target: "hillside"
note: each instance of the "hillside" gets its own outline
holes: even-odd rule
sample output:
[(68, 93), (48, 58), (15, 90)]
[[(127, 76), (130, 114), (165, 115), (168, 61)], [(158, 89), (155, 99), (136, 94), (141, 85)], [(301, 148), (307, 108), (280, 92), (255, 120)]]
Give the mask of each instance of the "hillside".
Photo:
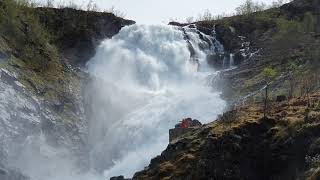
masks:
[[(237, 68), (221, 73), (221, 81), (217, 80), (220, 88), (224, 90), (224, 94), (225, 98), (233, 102), (243, 101), (240, 99), (256, 92), (256, 96), (250, 96), (249, 101), (255, 100), (261, 100), (261, 93), (257, 92), (264, 86), (263, 69), (267, 67), (272, 68), (278, 72), (278, 79), (273, 85), (273, 97), (280, 95), (286, 95), (286, 96), (302, 94), (306, 86), (312, 86), (311, 89), (316, 89), (320, 87), (318, 75), (320, 68), (319, 54), (320, 38), (320, 20), (319, 16), (320, 2), (317, 0), (296, 0), (279, 8), (269, 9), (261, 12), (257, 12), (249, 15), (236, 16), (210, 22), (206, 21), (196, 23), (201, 26), (209, 28), (215, 26), (218, 39), (223, 43), (227, 51), (234, 54), (234, 60)], [(216, 59), (212, 59), (214, 65), (218, 63)], [(294, 90), (290, 90), (290, 86), (295, 86)], [(313, 82), (308, 84), (308, 79)], [(295, 77), (292, 81), (292, 73)]]
[[(313, 180), (320, 179), (320, 129), (320, 0), (296, 0), (280, 7), (252, 13), (223, 18), (217, 20), (196, 22), (191, 24), (169, 23), (175, 26), (183, 27), (190, 26), (189, 32), (182, 28), (178, 30), (163, 26), (131, 26), (136, 22), (118, 17), (111, 13), (76, 10), (71, 8), (58, 8), (35, 7), (25, 1), (1, 0), (0, 5), (0, 180), (28, 180), (25, 172), (38, 174), (38, 168), (47, 177), (61, 178), (55, 175), (51, 168), (66, 171), (75, 169), (80, 176), (94, 169), (99, 175), (121, 163), (130, 170), (132, 164), (121, 161), (127, 157), (134, 163), (136, 156), (144, 160), (147, 155), (134, 151), (142, 146), (142, 153), (155, 147), (143, 147), (158, 141), (167, 129), (167, 125), (180, 120), (171, 118), (183, 111), (188, 110), (196, 114), (194, 108), (208, 108), (211, 113), (226, 111), (212, 122), (199, 127), (171, 142), (160, 155), (151, 160), (150, 165), (134, 175), (133, 179), (139, 180), (160, 179), (186, 180), (229, 179), (244, 179), (248, 180), (265, 179), (304, 179)], [(216, 41), (221, 42), (223, 53), (204, 56), (210, 66), (219, 75), (207, 82), (213, 87), (209, 92), (202, 90), (201, 83), (190, 81), (202, 77), (207, 81), (206, 72), (193, 79), (185, 78), (182, 66), (189, 57), (193, 61), (196, 71), (200, 65), (195, 48), (199, 51), (207, 52)], [(98, 72), (102, 72), (107, 83), (89, 75), (85, 67), (91, 58), (99, 62), (99, 58), (92, 58), (97, 54), (108, 59), (107, 63), (96, 64)], [(274, 70), (275, 78), (266, 86), (267, 78), (263, 71), (267, 68)], [(116, 36), (124, 26), (129, 26), (115, 41), (109, 41), (98, 47), (102, 40)], [(160, 89), (162, 75), (173, 90), (181, 85), (179, 91), (173, 91), (169, 88)], [(265, 92), (267, 86), (269, 91), (266, 113), (268, 117), (263, 117)], [(90, 142), (90, 138), (99, 139), (97, 144)], [(222, 97), (210, 91), (222, 92)], [(192, 37), (199, 44), (191, 44)], [(164, 96), (152, 99), (163, 92)], [(224, 68), (226, 59), (230, 65)], [(92, 117), (99, 120), (90, 122)], [(166, 41), (169, 36), (170, 43), (160, 41)], [(45, 163), (47, 169), (41, 169)], [(121, 119), (124, 115), (129, 119)], [(90, 130), (94, 137), (89, 136)], [(148, 106), (142, 106), (146, 101)], [(115, 179), (125, 179), (121, 176)]]
[[(216, 87), (223, 91), (223, 97), (229, 102), (231, 111), (226, 112), (216, 120), (193, 131), (170, 143), (166, 149), (157, 157), (151, 160), (150, 165), (134, 175), (133, 179), (182, 179), (253, 179), (306, 179), (310, 180), (319, 179), (318, 146), (319, 133), (317, 133), (320, 118), (319, 114), (320, 62), (319, 58), (320, 36), (320, 1), (314, 0), (296, 0), (279, 8), (275, 8), (247, 15), (224, 18), (217, 20), (196, 22), (202, 32), (209, 34), (214, 29), (217, 37), (229, 53), (234, 55), (235, 68), (221, 71), (219, 78), (213, 81)], [(266, 83), (263, 72), (266, 67), (272, 68), (277, 72), (277, 76), (270, 85), (268, 118), (263, 118), (263, 103)], [(223, 58), (212, 57), (209, 61), (215, 68), (222, 69)], [(282, 102), (276, 102), (277, 97), (283, 97), (289, 99)], [(187, 24), (171, 23), (173, 25), (183, 26)], [(307, 104), (309, 95), (311, 107)]]
[[(18, 172), (7, 167), (10, 155), (26, 153), (28, 146), (25, 141), (26, 138), (34, 138), (38, 135), (43, 133), (46, 138), (48, 144), (57, 148), (68, 147), (73, 150), (72, 154), (81, 157), (88, 153), (85, 148), (87, 142), (87, 123), (85, 115), (84, 88), (89, 77), (82, 69), (85, 64), (95, 53), (95, 49), (101, 40), (112, 37), (124, 26), (133, 24), (135, 22), (117, 17), (111, 13), (89, 12), (66, 8), (62, 9), (48, 8), (31, 8), (30, 4), (16, 3), (11, 0), (0, 1), (0, 110), (0, 135), (1, 139), (0, 156), (0, 169), (4, 168), (7, 175), (1, 178), (17, 180), (26, 178)], [(79, 166), (86, 167), (88, 159), (78, 162)]]
[(137, 172), (133, 178), (138, 180), (165, 179), (185, 180), (188, 179), (244, 179), (248, 180), (265, 179), (303, 179), (314, 180), (319, 178), (319, 140), (320, 136), (319, 132), (320, 108), (320, 94), (317, 93), (310, 96), (311, 107), (307, 107), (307, 100), (304, 98), (296, 98), (286, 102), (279, 103), (273, 102), (268, 118), (264, 119), (263, 114), (262, 104), (256, 104), (240, 107), (228, 112), (224, 113), (219, 119), (183, 136), (169, 144), (166, 150), (159, 156), (151, 160), (150, 165), (140, 172)]

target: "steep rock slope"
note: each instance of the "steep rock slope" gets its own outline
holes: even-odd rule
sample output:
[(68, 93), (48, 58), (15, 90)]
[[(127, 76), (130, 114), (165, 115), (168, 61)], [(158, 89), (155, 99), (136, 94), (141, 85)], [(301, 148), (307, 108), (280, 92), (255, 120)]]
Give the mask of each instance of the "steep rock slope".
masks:
[[(4, 168), (5, 175), (0, 178), (9, 179), (23, 179), (24, 175), (19, 175), (16, 170), (9, 170), (13, 166), (22, 171), (32, 168), (20, 163), (30, 156), (30, 152), (38, 152), (38, 156), (48, 156), (40, 149), (72, 149), (70, 156), (75, 156), (76, 163), (85, 167), (87, 154), (85, 146), (87, 142), (87, 123), (85, 117), (85, 110), (83, 99), (82, 86), (88, 79), (87, 75), (79, 67), (84, 65), (94, 53), (95, 46), (103, 39), (115, 35), (123, 26), (132, 24), (135, 22), (116, 17), (109, 13), (86, 12), (70, 9), (29, 8), (21, 4), (17, 4), (10, 0), (0, 1), (0, 121), (0, 168)], [(88, 21), (83, 21), (84, 17)]]
[[(204, 27), (209, 28), (215, 27), (217, 36), (229, 52), (235, 54), (235, 64), (239, 64), (237, 68), (227, 71), (221, 73), (221, 81), (219, 85), (224, 91), (225, 98), (231, 101), (248, 95), (264, 87), (263, 68), (270, 67), (274, 69), (278, 72), (279, 80), (273, 85), (274, 91), (273, 95), (285, 93), (287, 96), (290, 83), (290, 74), (295, 73), (312, 80), (314, 85), (311, 89), (315, 89), (319, 88), (319, 77), (314, 77), (319, 73), (320, 67), (319, 55), (320, 37), (320, 0), (296, 0), (279, 8), (275, 8), (247, 15), (230, 17), (215, 21), (208, 21), (198, 22), (197, 24)], [(303, 91), (305, 79), (298, 77), (295, 81), (296, 93)], [(260, 98), (261, 94), (257, 93), (258, 95), (252, 98)]]
[(52, 43), (56, 44), (65, 57), (69, 60), (72, 65), (81, 66), (85, 64), (95, 53), (95, 47), (99, 44), (102, 39), (109, 38), (118, 33), (122, 27), (136, 23), (134, 21), (128, 20), (118, 17), (111, 13), (93, 12), (82, 11), (69, 8), (60, 9), (50, 8), (37, 8), (36, 13), (39, 17), (41, 23), (45, 25), (49, 31), (54, 37), (52, 39)]
[[(222, 71), (219, 78), (214, 80), (214, 86), (223, 90), (223, 96), (231, 103), (239, 106), (231, 111), (227, 112), (215, 121), (183, 136), (179, 139), (169, 144), (166, 150), (159, 156), (151, 160), (150, 165), (143, 170), (136, 173), (133, 179), (220, 179), (319, 179), (318, 141), (319, 137), (317, 130), (319, 126), (319, 92), (320, 84), (319, 73), (320, 69), (319, 52), (320, 43), (319, 36), (320, 31), (319, 16), (320, 0), (296, 0), (281, 7), (247, 15), (224, 18), (220, 20), (196, 22), (196, 24), (203, 33), (210, 34), (214, 31), (219, 41), (223, 43), (227, 52), (234, 54), (236, 67), (232, 69)], [(270, 106), (269, 118), (263, 118), (263, 106), (261, 102), (264, 94), (265, 81), (263, 71), (267, 67), (277, 70), (277, 76), (270, 86), (270, 97), (274, 98), (279, 95), (290, 96), (290, 92), (294, 96), (306, 95), (304, 97), (296, 98), (280, 103), (272, 102)], [(308, 106), (308, 97), (311, 92), (316, 92), (311, 97), (311, 106)], [(218, 58), (209, 59), (209, 62), (222, 60)], [(183, 26), (188, 24), (171, 23), (172, 25)], [(216, 68), (217, 63), (212, 63)], [(238, 105), (245, 103), (250, 105)]]
[(241, 107), (225, 113), (217, 120), (187, 134), (169, 144), (166, 150), (159, 156), (151, 160), (151, 164), (142, 171), (135, 174), (133, 178), (138, 180), (149, 179), (173, 179), (177, 180), (218, 179), (244, 179), (248, 180), (263, 179), (319, 179), (319, 141), (320, 135), (318, 131), (320, 119), (320, 113), (319, 104), (320, 94), (317, 93), (310, 96), (311, 107), (307, 107), (308, 100), (304, 98), (294, 99), (288, 102), (278, 103), (273, 103), (268, 118), (263, 118), (263, 109), (261, 104), (246, 106)]

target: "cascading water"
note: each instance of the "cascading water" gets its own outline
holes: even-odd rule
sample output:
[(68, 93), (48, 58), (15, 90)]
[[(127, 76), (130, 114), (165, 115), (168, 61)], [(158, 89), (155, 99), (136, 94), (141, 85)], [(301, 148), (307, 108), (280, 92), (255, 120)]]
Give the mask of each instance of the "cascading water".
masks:
[(230, 64), (229, 62), (230, 66), (230, 67), (234, 67), (235, 64), (234, 59), (234, 54), (231, 53), (230, 56)]
[[(24, 93), (22, 85), (7, 71), (0, 69), (0, 78), (5, 79), (6, 84), (0, 80), (0, 121), (2, 125), (0, 129), (0, 157), (6, 157), (0, 161), (5, 163), (9, 167), (17, 170), (28, 177), (22, 177), (18, 180), (104, 180), (112, 176), (123, 175), (130, 177), (137, 171), (141, 170), (148, 165), (149, 161), (164, 150), (168, 143), (168, 130), (174, 127), (177, 122), (183, 118), (191, 117), (206, 123), (214, 120), (216, 115), (222, 112), (226, 104), (209, 85), (216, 73), (207, 63), (207, 54), (223, 54), (223, 46), (212, 36), (206, 35), (198, 31), (195, 26), (185, 27), (132, 25), (121, 30), (118, 35), (104, 41), (97, 49), (96, 55), (88, 62), (87, 69), (92, 79), (85, 89), (86, 116), (89, 122), (80, 121), (71, 123), (72, 126), (77, 126), (82, 132), (76, 132), (59, 125), (60, 120), (56, 118), (46, 106), (41, 105), (38, 100), (28, 96)], [(52, 134), (58, 137), (60, 143), (59, 147), (50, 140)], [(53, 129), (49, 122), (66, 130)], [(86, 139), (88, 134), (87, 143), (83, 143), (82, 139)]]
[[(142, 169), (149, 163), (150, 159), (161, 153), (168, 143), (168, 129), (172, 128), (181, 118), (190, 117), (198, 119), (204, 123), (214, 120), (217, 115), (223, 111), (225, 103), (219, 96), (219, 92), (214, 92), (208, 83), (208, 77), (217, 72), (208, 66), (206, 59), (206, 49), (213, 48), (220, 50), (215, 44), (217, 40), (204, 41), (203, 38), (209, 38), (191, 28), (180, 29), (175, 27), (159, 25), (150, 26), (140, 25), (132, 25), (121, 30), (119, 34), (110, 39), (105, 40), (98, 48), (95, 57), (88, 62), (88, 71), (94, 80), (87, 87), (89, 120), (89, 137), (91, 166), (98, 171), (103, 171), (106, 177), (118, 175), (132, 176), (134, 172)], [(194, 52), (190, 53), (190, 43)]]

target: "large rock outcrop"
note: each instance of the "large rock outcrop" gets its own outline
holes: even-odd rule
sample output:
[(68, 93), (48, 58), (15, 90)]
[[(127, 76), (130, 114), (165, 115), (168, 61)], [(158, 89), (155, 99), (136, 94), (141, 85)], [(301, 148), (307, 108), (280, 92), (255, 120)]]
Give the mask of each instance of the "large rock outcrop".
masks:
[(302, 19), (305, 13), (307, 12), (311, 12), (319, 15), (320, 5), (320, 1), (318, 0), (296, 0), (292, 2), (284, 5), (280, 8), (281, 12), (281, 14), (285, 15), (288, 18), (292, 19), (297, 18), (297, 17)]
[(320, 125), (320, 115), (319, 102), (320, 94), (315, 94), (311, 96), (311, 107), (307, 106), (307, 99), (298, 98), (284, 103), (274, 103), (269, 112), (269, 118), (263, 118), (263, 109), (259, 105), (242, 107), (226, 113), (214, 122), (199, 128), (192, 133), (189, 133), (181, 137), (175, 142), (169, 144), (166, 150), (162, 152), (159, 156), (151, 160), (150, 165), (143, 170), (135, 174), (133, 179), (140, 180), (173, 179), (171, 180), (196, 180), (219, 179), (229, 180), (242, 179), (249, 180), (264, 179), (268, 180), (281, 179), (319, 179), (319, 142), (320, 134), (317, 130)]
[(110, 38), (119, 32), (121, 28), (127, 25), (131, 25), (135, 23), (134, 21), (128, 20), (118, 17), (111, 13), (97, 12), (90, 12), (68, 8), (59, 9), (53, 8), (37, 8), (36, 12), (40, 19), (40, 22), (44, 24), (45, 27), (47, 27), (51, 35), (54, 36), (53, 43), (57, 45), (62, 52), (65, 57), (69, 60), (72, 65), (83, 66), (95, 53), (95, 47), (99, 44), (101, 40), (106, 38)]
[[(34, 168), (46, 173), (45, 167), (37, 167), (37, 165), (54, 163), (57, 158), (65, 163), (69, 163), (80, 168), (87, 169), (88, 163), (87, 137), (88, 131), (83, 94), (82, 90), (88, 79), (87, 74), (78, 68), (85, 64), (94, 54), (94, 49), (102, 39), (113, 37), (123, 26), (133, 24), (134, 22), (117, 17), (110, 13), (90, 12), (81, 11), (68, 8), (64, 9), (42, 8), (33, 9), (16, 5), (10, 1), (0, 1), (0, 19), (6, 17), (6, 21), (0, 21), (0, 138), (0, 167), (9, 170), (0, 179), (17, 180), (24, 179), (24, 172), (34, 172)], [(33, 161), (33, 167), (27, 164)]]
[[(231, 101), (237, 101), (243, 97), (251, 97), (260, 98), (261, 94), (259, 91), (264, 86), (263, 69), (269, 66), (278, 72), (279, 78), (272, 86), (275, 95), (289, 90), (288, 84), (285, 81), (289, 81), (288, 76), (291, 66), (297, 66), (300, 72), (305, 72), (310, 71), (309, 74), (317, 74), (320, 66), (316, 58), (319, 54), (318, 46), (320, 46), (319, 33), (320, 16), (319, 14), (320, 2), (317, 0), (295, 0), (278, 8), (274, 8), (259, 12), (254, 13), (249, 16), (244, 15), (225, 18), (219, 20), (198, 22), (202, 26), (209, 27), (215, 25), (218, 38), (229, 51), (234, 54), (234, 60), (237, 68), (227, 71), (221, 72), (219, 80), (216, 79), (217, 87), (224, 91), (224, 97)], [(313, 83), (317, 86), (317, 80)]]

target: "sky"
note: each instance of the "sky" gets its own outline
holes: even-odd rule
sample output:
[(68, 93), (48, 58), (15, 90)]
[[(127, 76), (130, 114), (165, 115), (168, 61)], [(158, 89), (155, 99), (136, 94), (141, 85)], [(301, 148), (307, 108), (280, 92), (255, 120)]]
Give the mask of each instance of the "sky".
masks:
[[(214, 15), (223, 14), (223, 13), (230, 14), (234, 12), (234, 9), (244, 2), (246, 0), (93, 0), (97, 5), (99, 9), (104, 10), (110, 9), (113, 6), (118, 10), (124, 13), (126, 18), (133, 20), (140, 24), (160, 24), (162, 23), (167, 24), (170, 20), (185, 21), (189, 17), (193, 17), (197, 18), (201, 14), (208, 10)], [(90, 0), (70, 0), (74, 2), (85, 7)], [(263, 2), (267, 4), (271, 4), (273, 0), (255, 0), (259, 2)], [(60, 0), (56, 0), (56, 2), (60, 2)], [(42, 1), (47, 1), (45, 0), (39, 0)]]

